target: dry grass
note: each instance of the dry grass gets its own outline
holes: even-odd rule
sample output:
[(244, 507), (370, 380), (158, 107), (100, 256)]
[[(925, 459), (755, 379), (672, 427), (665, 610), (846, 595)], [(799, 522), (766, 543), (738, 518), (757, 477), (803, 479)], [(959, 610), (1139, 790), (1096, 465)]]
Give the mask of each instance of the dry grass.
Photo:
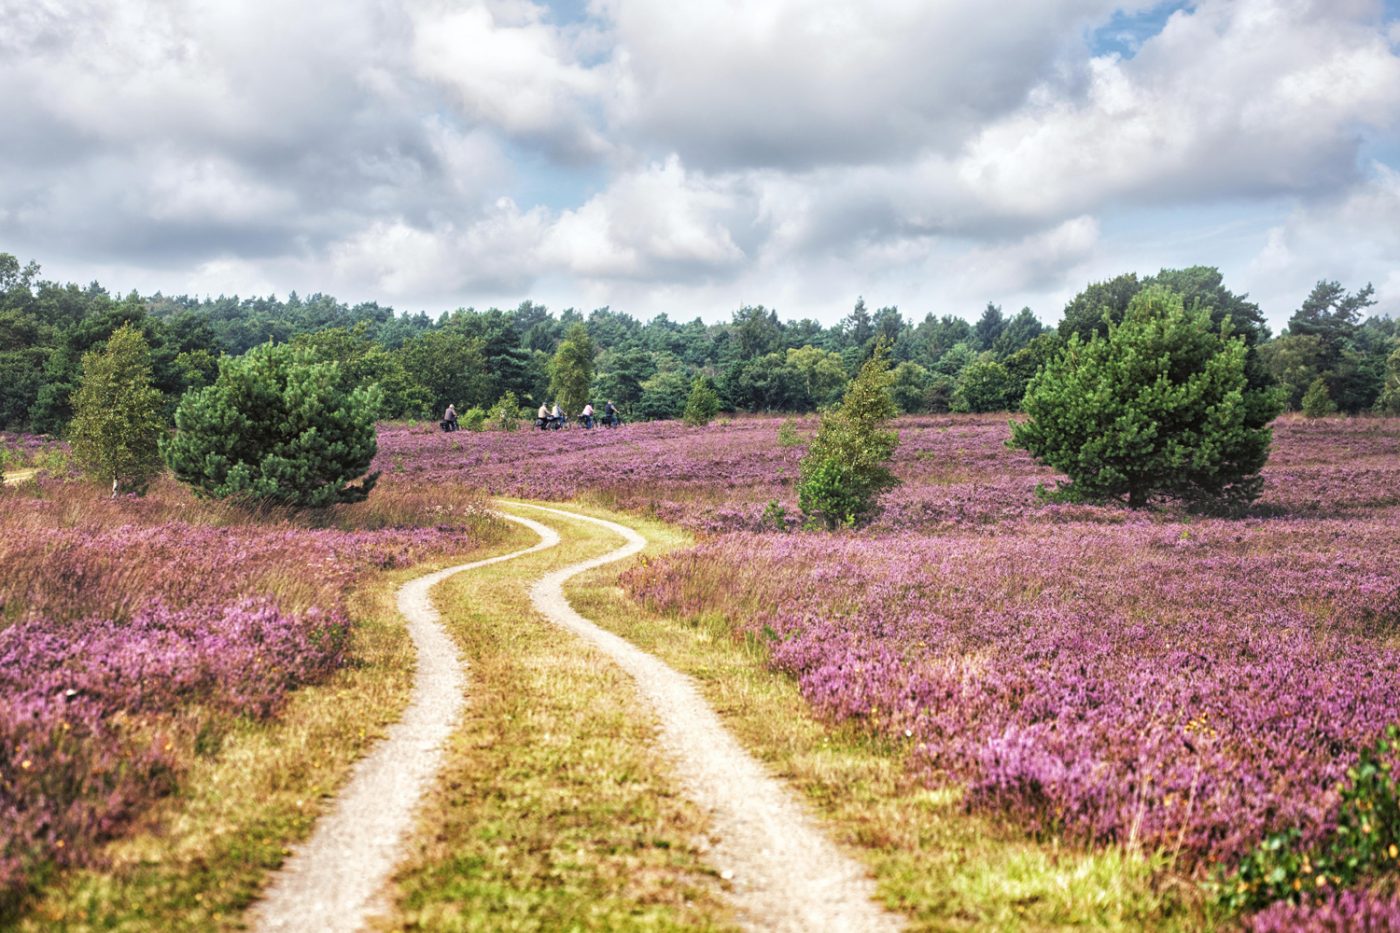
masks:
[(696, 807), (680, 796), (666, 762), (656, 752), (653, 720), (636, 698), (633, 684), (597, 653), (538, 617), (528, 604), (527, 583), (547, 571), (612, 548), (607, 533), (585, 523), (559, 522), (550, 516), (548, 523), (562, 526), (567, 540), (557, 548), (450, 580), (438, 591), (444, 619), (469, 661), (468, 711), (450, 744), (442, 779), (421, 816), (417, 849), (397, 875), (398, 909), (387, 925), (434, 930), (705, 929), (729, 924), (716, 877), (702, 862), (706, 826)]
[[(569, 584), (568, 594), (580, 612), (695, 678), (709, 701), (745, 746), (775, 773), (799, 789), (850, 853), (870, 866), (885, 904), (909, 917), (913, 929), (1048, 929), (1073, 925), (1113, 929), (1198, 928), (1207, 924), (1194, 886), (1174, 879), (1159, 862), (1119, 849), (1086, 850), (1028, 838), (1012, 827), (964, 811), (958, 789), (930, 789), (912, 782), (905, 771), (904, 749), (846, 728), (834, 728), (815, 719), (791, 678), (769, 670), (763, 645), (735, 635), (735, 626), (721, 616), (687, 620), (657, 616), (629, 600), (616, 585), (617, 569), (604, 567)], [(643, 558), (690, 543), (684, 533), (670, 526), (578, 506), (583, 511), (636, 527), (652, 542)]]

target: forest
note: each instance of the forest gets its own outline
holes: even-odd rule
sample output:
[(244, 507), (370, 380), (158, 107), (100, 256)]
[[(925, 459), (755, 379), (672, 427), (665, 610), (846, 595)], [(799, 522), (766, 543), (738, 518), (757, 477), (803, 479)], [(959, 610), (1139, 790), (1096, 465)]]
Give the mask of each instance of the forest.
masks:
[(584, 341), (594, 404), (613, 400), (629, 421), (678, 418), (697, 375), (711, 379), (725, 411), (806, 413), (833, 405), (878, 340), (890, 346), (896, 403), (904, 413), (1015, 411), (1032, 375), (1076, 333), (1085, 339), (1120, 319), (1133, 296), (1154, 283), (1179, 293), (1187, 307), (1208, 307), (1214, 322), (1245, 338), (1251, 385), (1278, 385), (1290, 410), (1400, 413), (1400, 321), (1367, 313), (1376, 302), (1370, 284), (1351, 292), (1339, 282), (1322, 280), (1301, 301), (1282, 333), (1271, 335), (1259, 306), (1227, 288), (1218, 269), (1206, 266), (1163, 270), (1152, 277), (1129, 273), (1088, 286), (1068, 303), (1057, 326), (1046, 326), (1029, 307), (1010, 315), (991, 301), (974, 321), (952, 314), (907, 317), (896, 307), (868, 308), (862, 299), (833, 327), (809, 319), (789, 321), (765, 306), (741, 306), (724, 323), (679, 322), (660, 312), (645, 322), (605, 307), (586, 313), (570, 308), (557, 313), (527, 300), (511, 310), (460, 308), (433, 317), (368, 302), (351, 306), (325, 294), (240, 298), (113, 294), (96, 282), (83, 286), (46, 280), (37, 264), (0, 252), (0, 430), (62, 435), (72, 416), (72, 396), (81, 379), (81, 359), (125, 323), (140, 331), (151, 348), (154, 382), (172, 411), (182, 393), (212, 383), (222, 357), (234, 357), (267, 342), (309, 346), (322, 359), (337, 361), (348, 385), (379, 385), (383, 419), (435, 417), (450, 402), (460, 410), (487, 409), (509, 396), (524, 410), (553, 399), (551, 376), (559, 348), (571, 334)]

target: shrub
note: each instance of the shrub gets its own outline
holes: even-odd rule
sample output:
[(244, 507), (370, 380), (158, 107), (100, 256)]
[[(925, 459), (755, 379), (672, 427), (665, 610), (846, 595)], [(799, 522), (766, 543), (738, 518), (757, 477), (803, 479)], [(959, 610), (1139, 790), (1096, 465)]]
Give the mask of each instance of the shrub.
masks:
[(821, 427), (800, 464), (799, 503), (807, 527), (823, 526), (829, 529), (860, 524), (876, 514), (880, 494), (898, 483), (887, 465), (898, 443), (897, 433), (882, 426), (897, 413), (891, 392), (893, 378), (885, 346), (881, 342), (850, 385), (840, 408), (822, 416)]
[(151, 477), (161, 469), (159, 442), (164, 429), (164, 396), (153, 386), (150, 347), (141, 333), (125, 324), (111, 335), (104, 350), (86, 353), (82, 360), (83, 378), (73, 400), (75, 414), (71, 427), (73, 457), (86, 474), (111, 484), (113, 497), (120, 491), (144, 493)]
[(951, 400), (951, 410), (957, 412), (988, 412), (1012, 410), (1018, 407), (1020, 400), (1016, 393), (1018, 386), (1016, 380), (1003, 364), (991, 358), (980, 358), (966, 366), (958, 376)]
[(1372, 747), (1363, 751), (1356, 765), (1347, 770), (1334, 830), (1316, 847), (1305, 850), (1301, 844), (1302, 833), (1294, 827), (1270, 836), (1245, 858), (1237, 870), (1218, 884), (1218, 903), (1230, 910), (1255, 909), (1281, 900), (1299, 904), (1352, 886), (1369, 874), (1394, 868), (1400, 858), (1400, 793), (1393, 770), (1400, 761), (1400, 727), (1392, 725)]
[(520, 404), (514, 392), (507, 390), (485, 415), (485, 419), (493, 428), (505, 431), (513, 431), (518, 429), (520, 420)]
[[(238, 358), (223, 360), (215, 384), (185, 395), (176, 411), (177, 434), (162, 445), (166, 460), (179, 479), (193, 487), (198, 494), (220, 498), (233, 497), (311, 507), (364, 500), (380, 474), (365, 474), (377, 449), (374, 416), (379, 407), (378, 386), (360, 388), (346, 395), (337, 388), (339, 374), (336, 362), (317, 362), (310, 350), (268, 343)], [(349, 484), (361, 476), (363, 480), (357, 487)]]
[(461, 414), (459, 418), (459, 427), (465, 430), (476, 432), (483, 430), (488, 418), (487, 412), (479, 407), (472, 407)]
[(711, 379), (703, 374), (695, 377), (684, 409), (683, 418), (686, 424), (693, 426), (701, 426), (709, 424), (720, 410), (720, 399)]
[(1266, 461), (1272, 436), (1268, 424), (1282, 409), (1276, 391), (1249, 388), (1245, 374), (1245, 340), (1211, 328), (1209, 309), (1185, 310), (1178, 294), (1153, 286), (1134, 297), (1121, 323), (1109, 323), (1106, 337), (1096, 334), (1086, 342), (1077, 335), (1033, 377), (1022, 404), (1028, 420), (1013, 425), (1010, 443), (1069, 476), (1056, 497), (1073, 500), (1125, 499), (1130, 507), (1142, 507), (1155, 497), (1175, 497), (1210, 507), (1237, 508), (1255, 500), (1263, 486), (1259, 473)]
[(1316, 377), (1302, 397), (1301, 408), (1304, 415), (1309, 418), (1316, 418), (1328, 416), (1336, 413), (1337, 407), (1332, 399), (1325, 380), (1321, 377)]

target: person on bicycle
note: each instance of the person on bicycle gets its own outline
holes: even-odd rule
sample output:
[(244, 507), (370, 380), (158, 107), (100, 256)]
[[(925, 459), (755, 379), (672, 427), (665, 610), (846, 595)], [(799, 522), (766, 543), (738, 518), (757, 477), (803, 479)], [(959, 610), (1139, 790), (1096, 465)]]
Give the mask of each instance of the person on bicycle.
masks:
[(610, 426), (615, 426), (621, 422), (616, 408), (613, 402), (610, 400), (606, 403), (603, 424)]
[(454, 405), (450, 402), (444, 414), (441, 425), (442, 431), (449, 432), (458, 430), (458, 417)]
[(555, 428), (562, 428), (564, 421), (564, 417), (557, 399), (553, 406), (551, 414), (551, 419)]
[(549, 410), (546, 404), (542, 402), (537, 412), (537, 426), (542, 430), (547, 429), (550, 415)]
[(594, 408), (589, 401), (585, 405), (581, 414), (581, 420), (585, 428), (591, 429), (593, 425)]

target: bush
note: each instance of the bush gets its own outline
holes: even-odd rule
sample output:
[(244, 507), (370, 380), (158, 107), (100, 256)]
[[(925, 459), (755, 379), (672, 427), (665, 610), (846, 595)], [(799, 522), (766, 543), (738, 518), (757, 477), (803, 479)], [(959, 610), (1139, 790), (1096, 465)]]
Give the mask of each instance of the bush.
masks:
[(120, 491), (144, 493), (151, 477), (161, 469), (159, 442), (166, 427), (162, 415), (165, 398), (153, 385), (150, 349), (142, 333), (125, 324), (111, 335), (104, 350), (89, 352), (82, 358), (83, 378), (73, 400), (75, 414), (70, 428), (74, 460), (85, 473), (110, 485), (114, 497)]
[(472, 407), (461, 414), (459, 418), (459, 427), (467, 431), (478, 432), (483, 430), (488, 418), (487, 412), (479, 407)]
[(693, 426), (701, 426), (709, 424), (720, 410), (720, 399), (712, 381), (706, 375), (697, 375), (693, 380), (690, 393), (687, 399), (683, 415), (684, 423)]
[(969, 364), (959, 374), (951, 399), (951, 410), (955, 412), (989, 412), (1013, 410), (1019, 406), (1020, 399), (1016, 394), (1018, 387), (1017, 381), (1003, 364), (985, 356)]
[(1211, 328), (1209, 309), (1184, 310), (1180, 296), (1159, 286), (1135, 295), (1121, 323), (1109, 323), (1106, 337), (1096, 334), (1086, 342), (1076, 334), (1032, 379), (1022, 404), (1028, 420), (1013, 425), (1010, 443), (1069, 476), (1055, 497), (1074, 500), (1125, 499), (1130, 507), (1144, 507), (1153, 497), (1175, 497), (1209, 508), (1237, 509), (1255, 500), (1262, 488), (1261, 472), (1273, 437), (1267, 424), (1282, 410), (1277, 391), (1249, 388), (1245, 374), (1245, 340)]
[(1302, 834), (1294, 827), (1271, 836), (1250, 853), (1234, 873), (1217, 882), (1217, 899), (1221, 906), (1234, 911), (1258, 908), (1281, 900), (1300, 903), (1352, 886), (1370, 874), (1393, 869), (1400, 859), (1400, 791), (1393, 771), (1400, 762), (1400, 728), (1392, 725), (1374, 745), (1362, 752), (1356, 764), (1347, 770), (1347, 781), (1342, 787), (1334, 830), (1316, 846), (1306, 850), (1301, 844)]
[(779, 427), (777, 435), (778, 444), (782, 447), (792, 447), (801, 446), (802, 439), (797, 430), (795, 423), (790, 419), (785, 419)]
[[(177, 434), (162, 445), (166, 460), (179, 479), (193, 487), (197, 493), (218, 498), (232, 497), (312, 507), (364, 500), (380, 474), (365, 475), (377, 450), (374, 417), (380, 403), (378, 386), (359, 388), (347, 395), (338, 389), (339, 368), (336, 362), (317, 362), (310, 350), (269, 344), (251, 350), (242, 357), (224, 360), (214, 385), (186, 394), (176, 410)], [(349, 484), (362, 476), (364, 481), (356, 487)]]
[(508, 390), (491, 408), (486, 414), (485, 418), (492, 428), (504, 431), (513, 431), (518, 429), (520, 420), (520, 404), (514, 392)]
[(887, 466), (899, 441), (897, 433), (882, 426), (897, 413), (890, 389), (893, 378), (886, 349), (882, 342), (851, 383), (840, 408), (823, 416), (818, 432), (800, 465), (799, 502), (806, 527), (851, 527), (868, 520), (877, 512), (879, 494), (899, 483)]
[(1337, 407), (1332, 399), (1325, 380), (1321, 377), (1316, 377), (1302, 397), (1301, 408), (1304, 415), (1309, 418), (1316, 418), (1328, 416), (1336, 413)]

